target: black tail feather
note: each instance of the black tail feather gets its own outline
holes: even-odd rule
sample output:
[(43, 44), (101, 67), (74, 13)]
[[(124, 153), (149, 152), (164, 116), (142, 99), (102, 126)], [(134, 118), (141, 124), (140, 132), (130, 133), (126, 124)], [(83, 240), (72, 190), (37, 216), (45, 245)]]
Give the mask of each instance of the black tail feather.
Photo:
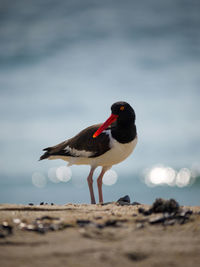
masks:
[(46, 147), (48, 148), (44, 148), (43, 151), (50, 151), (51, 149), (51, 147)]
[(43, 151), (45, 151), (43, 155), (41, 156), (39, 160), (47, 159), (51, 156), (56, 155), (62, 155), (66, 156), (68, 155), (66, 151), (64, 149), (66, 146), (66, 141), (63, 142), (55, 146), (44, 148)]
[(41, 156), (39, 160), (47, 159), (50, 155), (50, 153), (48, 151), (46, 152)]

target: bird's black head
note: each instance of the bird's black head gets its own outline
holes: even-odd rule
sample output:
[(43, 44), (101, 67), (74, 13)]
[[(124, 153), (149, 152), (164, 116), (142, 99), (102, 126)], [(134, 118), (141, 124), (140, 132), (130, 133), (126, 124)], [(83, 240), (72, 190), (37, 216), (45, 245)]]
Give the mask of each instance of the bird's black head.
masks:
[(101, 133), (111, 125), (112, 125), (112, 135), (116, 137), (116, 140), (118, 140), (123, 143), (124, 142), (128, 142), (134, 139), (136, 135), (135, 118), (135, 113), (132, 107), (126, 102), (115, 102), (111, 107), (112, 114), (110, 116), (101, 126), (93, 135), (93, 139), (94, 138), (98, 137)]
[(130, 120), (135, 121), (135, 113), (132, 107), (126, 102), (121, 101), (119, 102), (114, 103), (111, 107), (112, 114), (117, 115), (119, 116), (117, 120), (118, 121), (128, 121)]

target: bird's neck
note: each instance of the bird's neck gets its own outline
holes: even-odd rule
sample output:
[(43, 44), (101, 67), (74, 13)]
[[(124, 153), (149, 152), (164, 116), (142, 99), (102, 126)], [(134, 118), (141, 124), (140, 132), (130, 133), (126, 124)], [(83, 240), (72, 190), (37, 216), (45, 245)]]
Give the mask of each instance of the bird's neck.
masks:
[(112, 126), (111, 131), (112, 137), (118, 141), (118, 142), (123, 143), (128, 143), (134, 140), (137, 134), (135, 123), (135, 121), (133, 120), (125, 120), (121, 121), (119, 120)]

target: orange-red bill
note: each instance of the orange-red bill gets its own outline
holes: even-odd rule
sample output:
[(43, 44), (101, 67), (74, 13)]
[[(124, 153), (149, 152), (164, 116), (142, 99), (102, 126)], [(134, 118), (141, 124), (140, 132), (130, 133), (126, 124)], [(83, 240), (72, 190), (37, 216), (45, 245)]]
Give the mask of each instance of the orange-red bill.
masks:
[(108, 128), (109, 124), (110, 125), (117, 120), (118, 116), (119, 115), (112, 114), (111, 115), (101, 126), (98, 130), (94, 133), (93, 138), (95, 138), (101, 134), (104, 130)]

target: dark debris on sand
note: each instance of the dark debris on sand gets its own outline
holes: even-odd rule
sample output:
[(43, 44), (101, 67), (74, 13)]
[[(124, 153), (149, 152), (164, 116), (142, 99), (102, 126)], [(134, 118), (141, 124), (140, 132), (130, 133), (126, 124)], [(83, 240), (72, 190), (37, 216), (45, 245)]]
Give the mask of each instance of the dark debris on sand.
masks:
[(50, 231), (53, 231), (62, 230), (69, 227), (72, 227), (73, 225), (66, 223), (63, 222), (59, 217), (43, 216), (39, 218), (36, 218), (33, 222), (29, 223), (22, 221), (19, 219), (14, 219), (14, 223), (17, 225), (20, 230), (33, 231), (42, 234), (44, 234)]
[[(28, 231), (32, 231), (40, 234), (44, 234), (50, 231), (54, 231), (63, 230), (69, 227), (90, 228), (103, 229), (109, 227), (124, 227), (125, 223), (132, 223), (132, 220), (126, 218), (124, 213), (123, 219), (114, 217), (105, 219), (101, 216), (94, 217), (94, 220), (86, 219), (77, 219), (72, 223), (66, 223), (62, 218), (49, 216), (46, 215), (35, 219), (29, 223), (25, 220), (22, 220), (18, 218), (13, 219), (14, 226), (5, 221), (0, 225), (0, 238), (4, 238), (8, 236), (13, 234), (14, 227), (17, 227), (17, 229)], [(165, 200), (158, 197), (149, 209), (145, 209), (141, 207), (136, 208), (133, 215), (135, 218), (134, 222), (136, 222), (136, 229), (140, 229), (145, 227), (145, 225), (155, 225), (160, 224), (165, 226), (177, 224), (183, 224), (189, 221), (191, 216), (193, 212), (191, 210), (182, 208), (175, 199)], [(120, 206), (126, 206), (141, 205), (140, 203), (136, 202), (131, 203), (130, 197), (127, 195), (114, 202), (110, 203), (104, 203), (104, 205), (109, 204)], [(40, 205), (45, 205), (48, 203), (41, 202)], [(29, 203), (30, 206), (35, 204)]]
[(135, 202), (135, 201), (131, 203), (130, 198), (128, 195), (124, 195), (126, 196), (120, 198), (115, 202), (105, 202), (101, 204), (101, 205), (105, 206), (103, 205), (116, 204), (120, 206), (126, 206), (133, 205), (131, 206), (140, 205), (142, 204), (138, 202)]
[(120, 198), (117, 200), (117, 204), (122, 206), (129, 205), (142, 205), (140, 203), (136, 202), (131, 203), (130, 197), (128, 195), (124, 195), (126, 196)]
[(99, 229), (102, 229), (106, 227), (121, 227), (124, 222), (127, 222), (127, 220), (117, 219), (107, 220), (103, 223), (96, 223), (90, 220), (79, 220), (79, 218), (76, 222), (76, 223), (79, 227), (83, 227), (90, 226), (95, 227)]
[[(48, 204), (50, 203), (44, 202), (40, 202), (39, 206), (40, 205), (54, 205), (54, 203)], [(28, 203), (29, 206), (34, 206), (34, 203)]]
[[(176, 223), (183, 224), (187, 222), (190, 218), (190, 216), (193, 212), (191, 210), (187, 210), (183, 209), (179, 206), (178, 202), (173, 199), (168, 200), (164, 200), (164, 199), (160, 198), (156, 199), (152, 206), (151, 205), (150, 209), (146, 210), (143, 208), (139, 208), (137, 211), (145, 216), (150, 216), (148, 220), (149, 224), (155, 224), (172, 225)], [(155, 214), (157, 214), (152, 216), (149, 215)]]
[(12, 226), (7, 223), (9, 222), (4, 221), (6, 222), (3, 222), (0, 226), (0, 238), (4, 238), (13, 234), (13, 228)]

